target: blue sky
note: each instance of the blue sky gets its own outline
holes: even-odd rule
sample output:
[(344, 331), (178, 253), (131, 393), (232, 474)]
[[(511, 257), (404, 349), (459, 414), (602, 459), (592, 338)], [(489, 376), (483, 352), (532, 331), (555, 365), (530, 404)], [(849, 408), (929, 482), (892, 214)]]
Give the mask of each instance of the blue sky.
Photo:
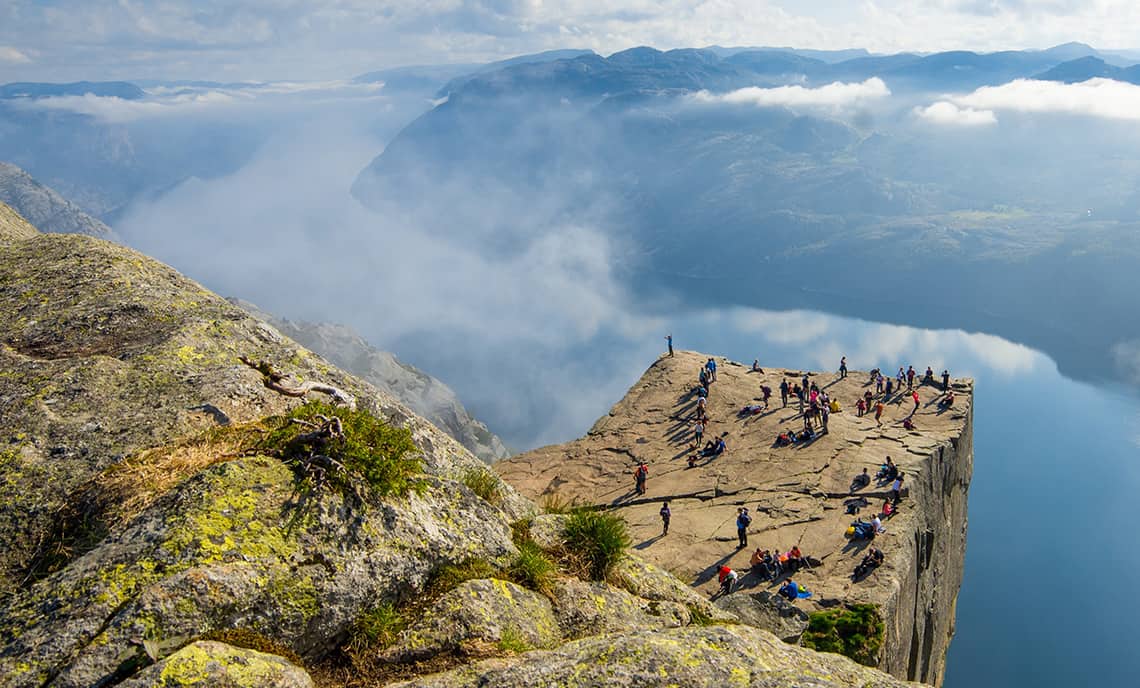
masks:
[(0, 81), (157, 78), (194, 78), (224, 80), (333, 79), (395, 65), (483, 61), (559, 47), (591, 48), (604, 54), (641, 44), (664, 48), (711, 45), (788, 45), (817, 48), (863, 47), (877, 51), (1045, 47), (1074, 39), (1109, 49), (1140, 47), (1140, 3), (1128, 0), (696, 0), (344, 0), (3, 0), (0, 4)]

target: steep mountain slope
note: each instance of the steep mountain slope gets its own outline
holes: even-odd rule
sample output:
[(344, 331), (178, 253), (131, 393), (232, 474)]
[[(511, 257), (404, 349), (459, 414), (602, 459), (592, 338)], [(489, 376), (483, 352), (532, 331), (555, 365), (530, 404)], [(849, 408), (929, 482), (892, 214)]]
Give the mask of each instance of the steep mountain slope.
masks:
[(9, 205), (43, 231), (55, 233), (77, 233), (107, 239), (114, 239), (113, 230), (101, 221), (89, 215), (76, 205), (34, 179), (27, 172), (12, 164), (0, 162), (0, 201)]
[[(0, 321), (0, 685), (15, 688), (203, 685), (308, 687), (321, 686), (382, 685), (404, 677), (430, 685), (529, 685), (572, 681), (628, 687), (667, 680), (682, 687), (746, 681), (750, 685), (902, 687), (902, 683), (844, 658), (786, 646), (765, 631), (728, 625), (737, 621), (665, 572), (617, 550), (602, 570), (589, 565), (591, 550), (569, 536), (571, 523), (596, 523), (595, 517), (542, 515), (453, 440), (372, 386), (337, 369), (248, 314), (170, 269), (129, 249), (82, 235), (38, 235), (0, 204), (0, 308), (11, 316)], [(418, 676), (458, 666), (457, 673)]]
[(402, 362), (392, 353), (376, 349), (350, 328), (344, 325), (290, 321), (267, 314), (248, 302), (231, 299), (233, 303), (271, 324), (287, 336), (326, 358), (336, 365), (395, 397), (458, 441), (475, 455), (489, 463), (512, 454), (497, 436), (490, 432), (485, 425), (470, 415), (456, 395), (445, 383), (412, 366)]

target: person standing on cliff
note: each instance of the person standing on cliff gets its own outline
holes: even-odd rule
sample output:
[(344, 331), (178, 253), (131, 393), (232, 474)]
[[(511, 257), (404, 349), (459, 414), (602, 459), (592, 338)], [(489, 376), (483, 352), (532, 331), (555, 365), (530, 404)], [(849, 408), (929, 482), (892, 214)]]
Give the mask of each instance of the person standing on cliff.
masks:
[(881, 416), (884, 409), (884, 406), (881, 400), (876, 402), (874, 406), (875, 410), (875, 419), (878, 425), (881, 425)]
[(747, 530), (751, 523), (751, 518), (746, 507), (742, 507), (738, 509), (738, 515), (736, 522), (738, 537), (738, 549), (745, 548), (748, 546)]
[(920, 398), (917, 390), (912, 391), (912, 396), (914, 403), (914, 407), (911, 414), (913, 416), (918, 411), (920, 404)]
[(846, 378), (848, 371), (847, 364), (845, 355), (841, 359), (839, 368), (840, 378)]
[(949, 391), (949, 384), (950, 376), (947, 370), (944, 369), (942, 376), (942, 383), (943, 391), (945, 392)]
[(673, 339), (671, 334), (665, 335), (668, 347), (668, 357), (674, 357), (673, 343)]
[(696, 445), (699, 447), (702, 440), (705, 427), (703, 423), (699, 419), (693, 426), (694, 437)]
[(648, 471), (648, 465), (643, 461), (640, 462), (635, 471), (635, 487), (637, 494), (644, 495), (646, 491)]
[(665, 501), (659, 512), (663, 525), (662, 537), (668, 534), (671, 516), (671, 512), (668, 501)]
[(788, 383), (786, 379), (781, 381), (779, 388), (780, 388), (782, 402), (782, 406), (786, 408), (788, 401), (790, 389)]
[(912, 389), (916, 373), (913, 366), (909, 366), (906, 374), (908, 391)]
[(711, 382), (715, 382), (717, 379), (717, 366), (715, 361), (713, 358), (709, 358), (707, 364), (706, 362), (706, 367), (709, 373)]

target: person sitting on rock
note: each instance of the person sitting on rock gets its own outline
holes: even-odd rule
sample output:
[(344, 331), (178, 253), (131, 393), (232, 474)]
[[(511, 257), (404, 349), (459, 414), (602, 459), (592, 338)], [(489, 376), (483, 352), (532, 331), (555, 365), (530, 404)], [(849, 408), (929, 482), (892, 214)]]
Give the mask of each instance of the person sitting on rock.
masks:
[(750, 568), (755, 569), (762, 564), (766, 551), (759, 547), (753, 552), (750, 558)]
[(854, 578), (860, 579), (867, 575), (875, 569), (882, 565), (885, 560), (884, 554), (877, 548), (872, 547), (857, 566), (854, 571)]
[(798, 584), (790, 578), (779, 590), (779, 594), (791, 601), (798, 599), (799, 589)]
[(922, 380), (922, 384), (927, 385), (934, 385), (935, 383), (933, 370), (928, 366), (925, 372), (924, 376)]
[(687, 462), (688, 468), (694, 468), (698, 457), (696, 453), (692, 453), (687, 457)]
[(955, 399), (954, 393), (949, 390), (943, 398), (939, 403), (939, 406), (943, 408), (949, 408), (953, 406)]
[(802, 553), (797, 545), (790, 549), (787, 558), (789, 569), (794, 572), (798, 572), (804, 564), (804, 559)]
[(889, 500), (885, 500), (883, 506), (881, 510), (881, 517), (887, 519), (888, 519), (896, 513), (897, 507), (893, 506)]
[(886, 529), (883, 525), (880, 517), (877, 513), (872, 519), (871, 524), (874, 528), (876, 534), (881, 534), (886, 532)]
[(752, 366), (752, 372), (763, 373), (763, 370), (759, 365), (758, 359), (754, 359)]
[(904, 428), (909, 431), (912, 431), (916, 429), (916, 426), (911, 417), (906, 417), (902, 424)]
[(779, 447), (787, 446), (792, 443), (788, 430), (780, 433), (777, 437), (775, 444), (778, 448)]
[(855, 476), (851, 483), (850, 492), (853, 492), (869, 485), (871, 481), (871, 478), (866, 467), (864, 467), (862, 473)]

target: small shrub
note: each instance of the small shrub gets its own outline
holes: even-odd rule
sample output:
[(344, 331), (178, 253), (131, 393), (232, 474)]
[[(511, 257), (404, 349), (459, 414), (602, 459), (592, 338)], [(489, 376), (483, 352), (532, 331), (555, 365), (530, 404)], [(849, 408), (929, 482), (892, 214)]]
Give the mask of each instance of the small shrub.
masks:
[(471, 558), (456, 564), (446, 564), (435, 570), (427, 587), (430, 592), (437, 595), (441, 595), (457, 587), (464, 582), (470, 580), (493, 578), (498, 573), (494, 566), (485, 560), (476, 558)]
[(809, 625), (803, 636), (803, 646), (814, 650), (842, 654), (864, 665), (873, 666), (877, 664), (884, 638), (885, 626), (876, 606), (872, 604), (856, 604), (844, 609), (834, 609), (811, 613), (809, 620)]
[(567, 520), (564, 529), (564, 546), (571, 557), (581, 558), (586, 568), (586, 572), (592, 580), (603, 581), (608, 578), (616, 564), (620, 561), (631, 542), (625, 521), (621, 517), (614, 514), (583, 509), (574, 511)]
[[(414, 477), (422, 471), (422, 461), (408, 429), (392, 426), (365, 411), (333, 406), (319, 401), (311, 401), (292, 410), (287, 416), (271, 419), (273, 427), (260, 444), (260, 448), (285, 460), (302, 464), (317, 454), (329, 457), (343, 465), (347, 471), (357, 474), (380, 496), (404, 496), (419, 485)], [(312, 428), (291, 421), (295, 419), (311, 424), (335, 417), (340, 420), (344, 436), (312, 441), (305, 440)], [(328, 482), (347, 490), (346, 476), (327, 475)]]
[(499, 479), (491, 470), (478, 467), (473, 467), (465, 470), (460, 481), (482, 499), (493, 505), (499, 504), (502, 500), (502, 490)]
[(507, 573), (511, 580), (524, 587), (540, 592), (547, 592), (550, 588), (556, 569), (555, 564), (541, 547), (532, 541), (526, 540), (518, 545), (519, 552), (507, 569)]
[(516, 546), (520, 546), (525, 542), (532, 541), (532, 537), (531, 530), (533, 526), (533, 520), (525, 518), (512, 522), (510, 526), (512, 533), (512, 540)]
[(573, 509), (573, 504), (556, 493), (551, 493), (543, 496), (540, 505), (544, 513), (551, 514), (569, 514)]
[(354, 625), (349, 644), (350, 648), (354, 651), (359, 652), (369, 649), (383, 649), (393, 644), (406, 626), (406, 621), (398, 608), (391, 603), (385, 602), (359, 616)]
[(222, 642), (233, 646), (279, 656), (299, 667), (305, 667), (304, 662), (300, 656), (289, 647), (258, 632), (247, 628), (229, 628), (216, 630), (206, 634), (200, 639)]
[(520, 632), (513, 627), (507, 626), (502, 631), (497, 646), (500, 651), (512, 654), (520, 654), (533, 649)]
[(690, 614), (690, 624), (698, 626), (707, 626), (713, 624), (714, 622), (713, 618), (702, 608), (694, 604), (689, 604), (687, 607)]

